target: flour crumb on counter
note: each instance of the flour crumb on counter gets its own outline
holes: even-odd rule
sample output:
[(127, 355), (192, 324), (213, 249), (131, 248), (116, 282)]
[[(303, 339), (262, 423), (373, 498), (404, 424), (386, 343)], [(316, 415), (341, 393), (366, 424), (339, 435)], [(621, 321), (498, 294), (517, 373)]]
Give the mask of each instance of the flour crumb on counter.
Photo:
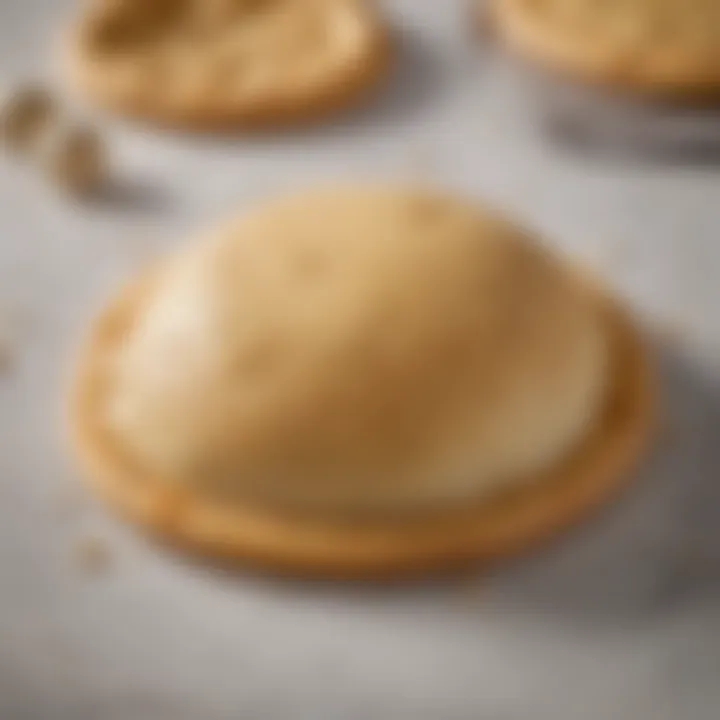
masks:
[(0, 135), (3, 146), (9, 152), (19, 154), (30, 152), (53, 123), (57, 113), (55, 102), (50, 92), (41, 86), (28, 84), (2, 88), (0, 92)]
[(101, 134), (92, 128), (74, 123), (57, 125), (52, 133), (48, 133), (38, 152), (39, 161), (47, 176), (54, 186), (70, 195), (88, 195), (100, 190), (107, 181), (108, 169), (107, 150)]

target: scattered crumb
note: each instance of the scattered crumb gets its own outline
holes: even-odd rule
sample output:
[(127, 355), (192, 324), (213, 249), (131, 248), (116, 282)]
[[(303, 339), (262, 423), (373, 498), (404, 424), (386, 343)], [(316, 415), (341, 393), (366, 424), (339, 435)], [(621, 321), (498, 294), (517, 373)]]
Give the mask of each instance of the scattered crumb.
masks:
[(33, 84), (7, 88), (3, 89), (0, 99), (0, 139), (5, 149), (18, 153), (26, 153), (32, 150), (53, 122), (56, 114), (55, 102), (50, 92), (42, 86)]
[(85, 573), (89, 575), (98, 575), (106, 573), (110, 568), (112, 564), (112, 555), (109, 547), (105, 541), (95, 536), (89, 536), (80, 540), (75, 547), (75, 558), (80, 569)]
[(38, 153), (41, 165), (54, 186), (73, 196), (85, 196), (97, 192), (106, 184), (108, 175), (108, 166), (107, 149), (101, 134), (94, 129), (71, 122), (56, 125), (52, 133), (48, 133)]

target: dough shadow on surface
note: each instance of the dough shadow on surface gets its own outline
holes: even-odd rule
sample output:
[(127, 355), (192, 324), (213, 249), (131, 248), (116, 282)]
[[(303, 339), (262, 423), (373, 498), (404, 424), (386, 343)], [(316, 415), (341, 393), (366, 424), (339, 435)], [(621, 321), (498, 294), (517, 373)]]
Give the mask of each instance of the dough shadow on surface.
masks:
[(647, 108), (642, 110), (620, 107), (612, 99), (605, 108), (595, 102), (585, 107), (564, 107), (549, 100), (540, 108), (538, 126), (545, 139), (558, 149), (586, 159), (617, 163), (626, 162), (650, 166), (659, 165), (691, 169), (720, 168), (720, 109), (699, 109)]
[(503, 63), (515, 86), (520, 90), (533, 131), (556, 151), (576, 156), (583, 161), (596, 161), (612, 163), (685, 168), (689, 170), (720, 168), (720, 98), (699, 99), (696, 103), (642, 99), (635, 94), (580, 82), (535, 68), (504, 54)]
[(670, 350), (660, 351), (661, 397), (663, 415), (654, 448), (635, 484), (606, 511), (541, 552), (503, 573), (488, 587), (487, 600), (493, 606), (533, 616), (555, 616), (564, 622), (616, 625), (654, 619), (686, 607), (707, 604), (720, 605), (720, 383), (703, 376)]

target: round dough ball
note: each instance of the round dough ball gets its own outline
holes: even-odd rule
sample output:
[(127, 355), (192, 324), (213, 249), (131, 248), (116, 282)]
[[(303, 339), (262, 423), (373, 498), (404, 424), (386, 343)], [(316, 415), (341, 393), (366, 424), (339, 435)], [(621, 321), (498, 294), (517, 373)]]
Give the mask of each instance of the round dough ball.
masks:
[(161, 477), (223, 495), (327, 512), (375, 512), (479, 498), (527, 482), (563, 460), (590, 431), (603, 408), (609, 377), (608, 339), (595, 298), (580, 279), (516, 227), (471, 204), (420, 188), (342, 187), (281, 199), (227, 224), (164, 264), (111, 367), (105, 423), (142, 466)]

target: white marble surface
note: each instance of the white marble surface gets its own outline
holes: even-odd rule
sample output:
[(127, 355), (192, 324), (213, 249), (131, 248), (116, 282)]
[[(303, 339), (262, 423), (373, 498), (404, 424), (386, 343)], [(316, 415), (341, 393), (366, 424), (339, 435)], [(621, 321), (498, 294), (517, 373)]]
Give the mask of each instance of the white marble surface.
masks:
[[(406, 28), (409, 49), (390, 92), (372, 106), (325, 127), (268, 138), (225, 141), (156, 134), (120, 124), (109, 129), (120, 175), (129, 183), (125, 193), (100, 207), (81, 208), (55, 197), (28, 169), (0, 164), (0, 305), (18, 320), (15, 366), (0, 379), (0, 719), (5, 720), (484, 720), (715, 720), (720, 714), (720, 404), (720, 170), (709, 153), (661, 159), (564, 145), (544, 135), (525, 88), (491, 51), (471, 47), (463, 1), (396, 0), (387, 7)], [(401, 176), (423, 172), (448, 185), (495, 202), (541, 228), (560, 247), (595, 264), (646, 320), (680, 327), (680, 340), (661, 352), (670, 433), (636, 487), (603, 515), (564, 542), (488, 577), (393, 590), (301, 585), (219, 574), (165, 554), (113, 520), (81, 491), (63, 451), (60, 416), (63, 372), (78, 332), (108, 285), (137, 266), (143, 257), (266, 191), (327, 177), (353, 174)], [(72, 8), (69, 0), (6, 0), (0, 4), (0, 67), (11, 77), (43, 68), (56, 24)], [(90, 577), (72, 559), (77, 541), (90, 534), (107, 541), (114, 561), (106, 574)]]

